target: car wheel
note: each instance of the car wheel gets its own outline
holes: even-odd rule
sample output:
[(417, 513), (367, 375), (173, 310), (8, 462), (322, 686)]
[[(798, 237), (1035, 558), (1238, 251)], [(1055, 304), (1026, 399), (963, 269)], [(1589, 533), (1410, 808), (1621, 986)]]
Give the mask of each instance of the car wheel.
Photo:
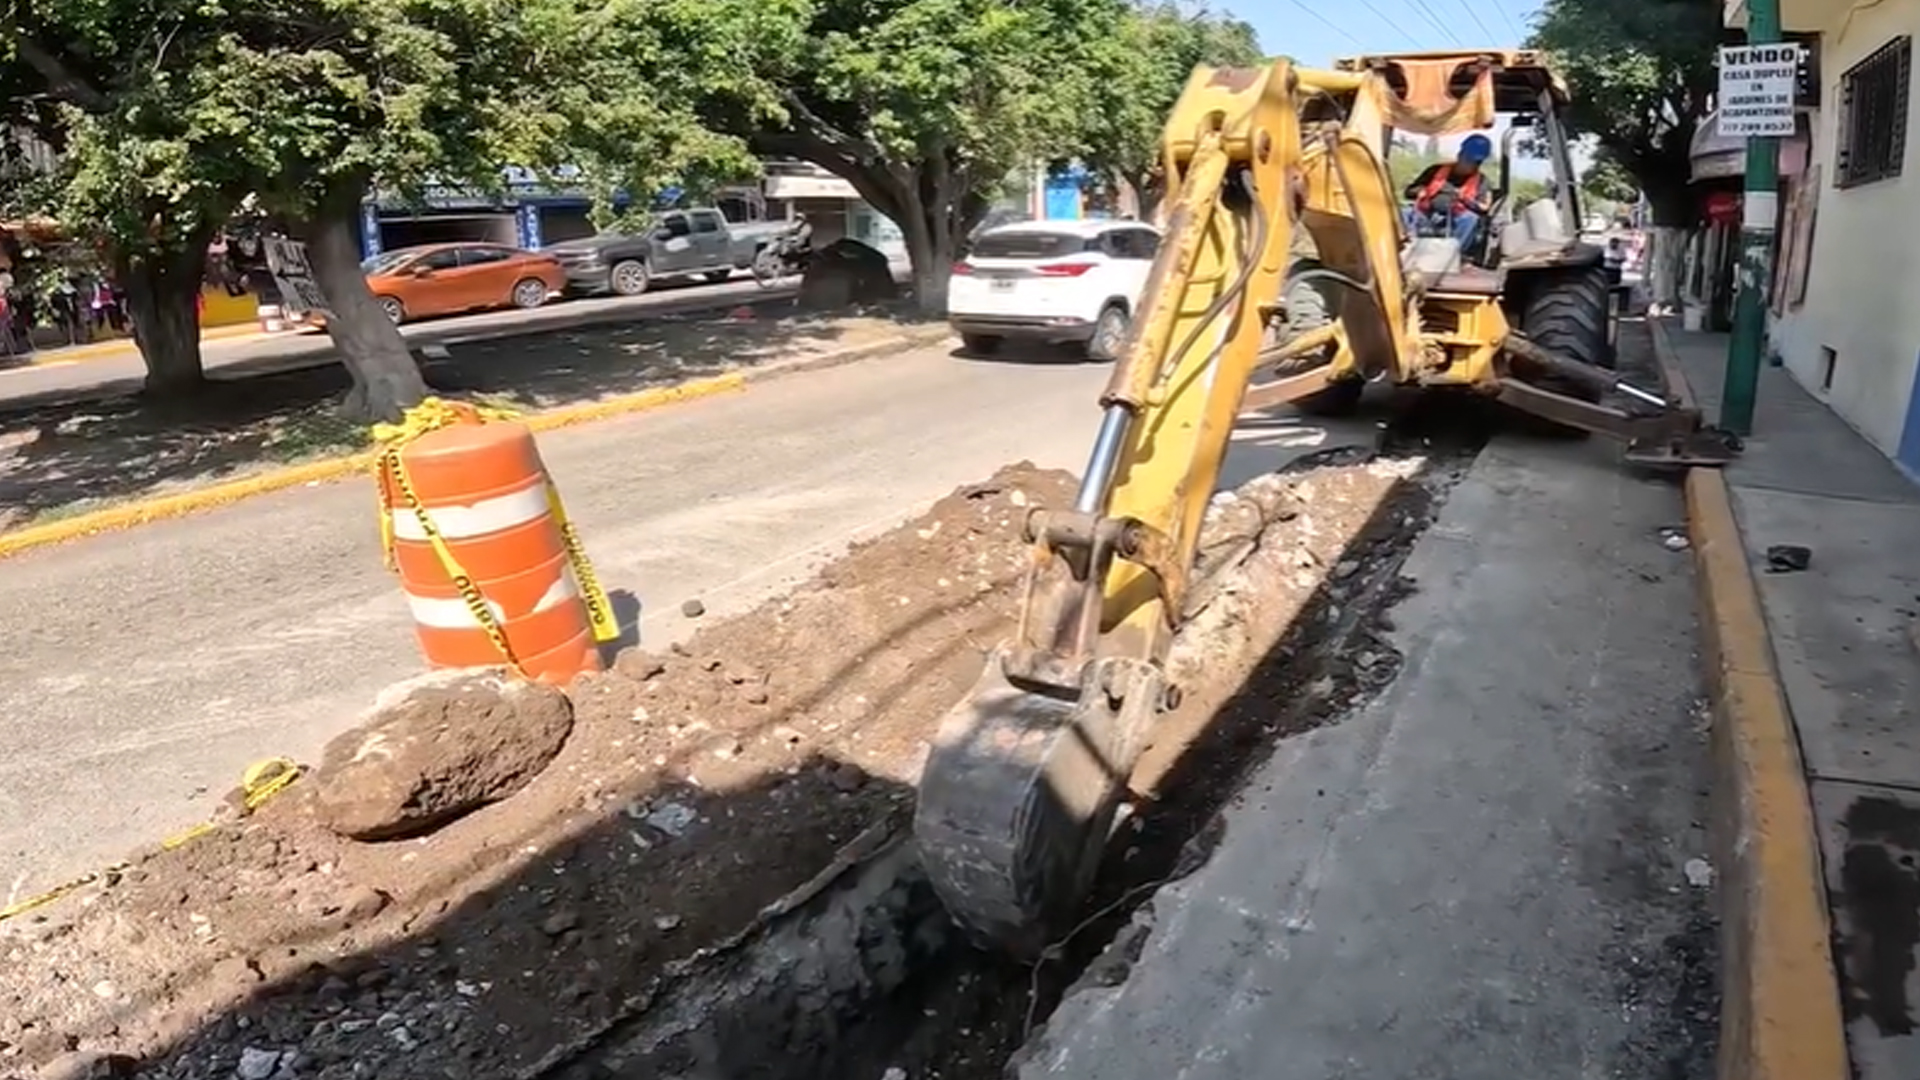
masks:
[(383, 311), (391, 323), (398, 325), (404, 322), (406, 315), (404, 307), (400, 300), (394, 297), (385, 296), (377, 298)]
[(1096, 322), (1086, 350), (1089, 359), (1104, 362), (1116, 360), (1124, 347), (1130, 323), (1127, 313), (1119, 306), (1111, 306), (1103, 310)]
[(536, 278), (521, 279), (514, 285), (510, 295), (510, 301), (515, 308), (530, 309), (542, 306), (548, 298), (549, 291), (545, 282)]
[(611, 270), (609, 280), (612, 291), (617, 295), (630, 297), (641, 295), (647, 291), (651, 283), (651, 276), (645, 264), (638, 260), (626, 260), (616, 264)]

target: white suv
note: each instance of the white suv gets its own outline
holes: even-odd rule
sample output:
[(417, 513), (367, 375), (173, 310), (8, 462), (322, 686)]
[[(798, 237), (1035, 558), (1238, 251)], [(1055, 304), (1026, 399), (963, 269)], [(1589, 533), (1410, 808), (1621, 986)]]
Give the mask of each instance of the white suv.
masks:
[(949, 294), (949, 322), (970, 352), (992, 353), (1007, 339), (1082, 345), (1093, 360), (1114, 360), (1123, 345), (1135, 305), (1146, 284), (1161, 236), (1151, 225), (1133, 221), (1094, 220), (1090, 221), (1022, 222), (999, 226), (979, 233), (966, 260), (955, 266)]

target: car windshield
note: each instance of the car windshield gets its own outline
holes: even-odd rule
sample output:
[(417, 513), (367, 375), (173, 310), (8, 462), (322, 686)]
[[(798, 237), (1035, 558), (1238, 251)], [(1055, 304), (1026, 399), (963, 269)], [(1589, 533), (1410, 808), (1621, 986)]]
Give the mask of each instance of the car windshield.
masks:
[(973, 244), (972, 256), (980, 258), (1009, 259), (1050, 259), (1075, 254), (1087, 249), (1089, 242), (1085, 237), (1067, 233), (1032, 230), (1013, 230), (982, 235)]
[(361, 264), (363, 273), (370, 276), (389, 272), (403, 262), (412, 257), (413, 253), (406, 251), (396, 251), (383, 253), (364, 260)]

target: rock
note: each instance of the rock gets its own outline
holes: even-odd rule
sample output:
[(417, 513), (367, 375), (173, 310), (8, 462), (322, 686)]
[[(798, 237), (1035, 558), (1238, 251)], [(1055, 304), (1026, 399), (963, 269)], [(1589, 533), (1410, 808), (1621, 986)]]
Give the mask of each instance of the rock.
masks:
[(615, 659), (614, 670), (617, 674), (634, 681), (645, 682), (664, 674), (667, 666), (665, 661), (654, 655), (634, 650), (628, 650)]
[(1809, 547), (1799, 545), (1780, 544), (1768, 546), (1765, 553), (1768, 573), (1787, 573), (1805, 571), (1810, 565), (1812, 553)]
[(866, 773), (856, 766), (846, 763), (837, 763), (827, 768), (825, 778), (837, 790), (844, 793), (852, 793), (863, 787), (867, 779)]
[(1663, 539), (1663, 545), (1668, 551), (1679, 552), (1690, 549), (1690, 540), (1686, 535), (1679, 533), (1669, 533)]
[(36, 1074), (37, 1080), (115, 1080), (137, 1076), (137, 1061), (126, 1055), (88, 1051), (66, 1053), (44, 1065)]
[(564, 909), (551, 915), (542, 922), (540, 929), (547, 937), (558, 937), (575, 928), (579, 925), (580, 919), (577, 913), (571, 910)]
[(238, 1080), (269, 1080), (278, 1069), (281, 1057), (279, 1052), (249, 1046), (242, 1049), (235, 1073)]
[(841, 239), (815, 250), (810, 259), (801, 284), (799, 302), (802, 306), (816, 308), (845, 308), (860, 304), (882, 303), (896, 299), (899, 291), (886, 256), (877, 250), (856, 240)]
[(1695, 858), (1686, 860), (1683, 866), (1683, 873), (1690, 886), (1702, 889), (1710, 887), (1712, 883), (1714, 873), (1712, 865), (1706, 859)]
[(648, 811), (643, 820), (650, 826), (671, 837), (677, 838), (683, 836), (694, 822), (697, 816), (694, 810), (680, 803), (668, 801), (657, 804)]
[(706, 609), (704, 603), (697, 599), (689, 599), (681, 605), (682, 614), (689, 618), (698, 618), (705, 614)]
[(513, 795), (539, 774), (558, 754), (572, 729), (572, 706), (557, 688), (511, 679), (491, 669), (439, 672), (388, 688), (358, 728), (329, 742), (308, 794), (320, 822), (337, 834), (356, 840), (380, 841), (419, 836), (475, 810)]
[(341, 905), (341, 915), (350, 924), (361, 924), (375, 917), (385, 910), (391, 901), (390, 897), (382, 891), (364, 885), (358, 887), (348, 894)]

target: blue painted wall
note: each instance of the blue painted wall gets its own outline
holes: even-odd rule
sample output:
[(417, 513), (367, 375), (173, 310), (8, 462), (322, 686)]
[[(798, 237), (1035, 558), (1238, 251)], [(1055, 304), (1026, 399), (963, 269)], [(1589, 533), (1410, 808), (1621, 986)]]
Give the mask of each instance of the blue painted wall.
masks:
[(1914, 383), (1910, 389), (1909, 401), (1896, 460), (1906, 471), (1910, 477), (1920, 479), (1920, 364), (1916, 364)]

